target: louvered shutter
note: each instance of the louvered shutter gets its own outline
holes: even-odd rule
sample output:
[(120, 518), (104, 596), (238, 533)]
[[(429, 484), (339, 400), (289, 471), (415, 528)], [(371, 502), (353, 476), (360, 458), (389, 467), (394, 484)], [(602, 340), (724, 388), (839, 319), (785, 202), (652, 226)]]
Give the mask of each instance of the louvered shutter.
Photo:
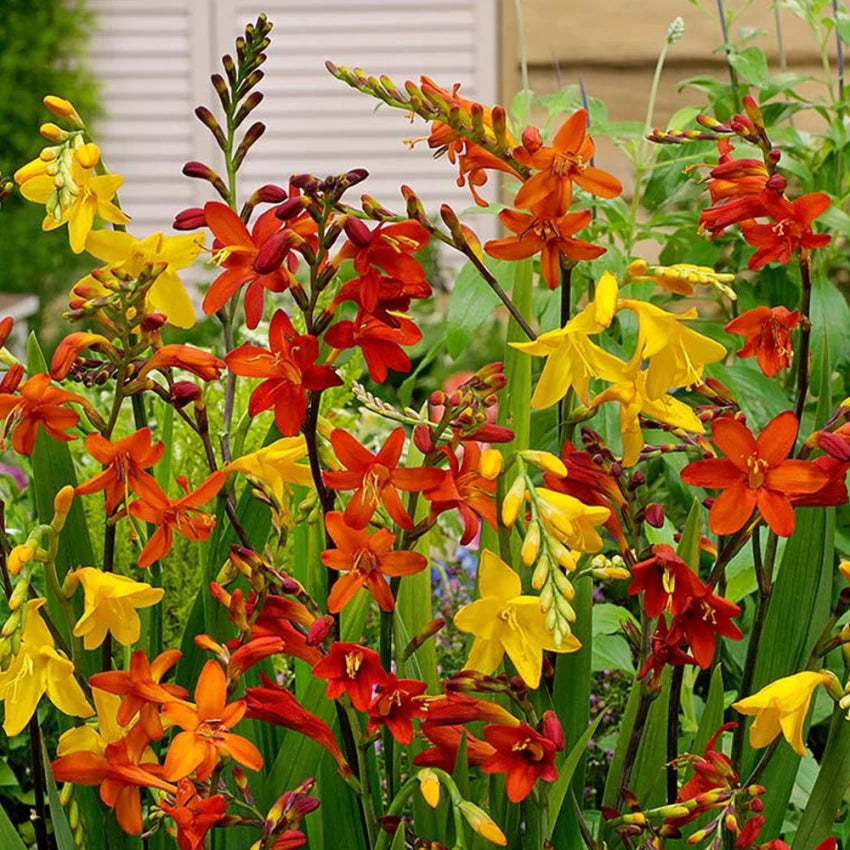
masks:
[[(410, 126), (399, 111), (381, 106), (332, 78), (323, 66), (326, 59), (393, 77), (398, 83), (426, 74), (445, 86), (462, 81), (462, 94), (490, 103), (496, 98), (496, 8), (494, 0), (334, 0), (249, 2), (236, 0), (90, 0), (99, 22), (91, 47), (91, 64), (102, 81), (105, 116), (97, 131), (108, 167), (126, 176), (120, 199), (134, 219), (132, 231), (139, 236), (154, 230), (169, 231), (175, 211), (210, 198), (210, 187), (180, 175), (184, 162), (195, 158), (220, 166), (212, 140), (191, 112), (198, 103), (216, 104), (207, 76), (220, 68), (219, 56), (233, 50), (233, 38), (263, 10), (275, 24), (262, 87), (266, 99), (253, 115), (267, 125), (267, 133), (253, 149), (239, 175), (244, 192), (266, 182), (284, 182), (293, 171), (324, 175), (364, 166), (372, 176), (362, 189), (393, 208), (403, 209), (398, 186), (409, 183), (433, 212), (443, 200), (462, 210), (472, 204), (468, 191), (455, 186), (455, 169), (447, 162), (434, 162), (426, 145), (409, 150), (401, 140), (428, 132), (421, 120)], [(492, 216), (482, 216), (475, 226), (486, 236), (493, 232)]]

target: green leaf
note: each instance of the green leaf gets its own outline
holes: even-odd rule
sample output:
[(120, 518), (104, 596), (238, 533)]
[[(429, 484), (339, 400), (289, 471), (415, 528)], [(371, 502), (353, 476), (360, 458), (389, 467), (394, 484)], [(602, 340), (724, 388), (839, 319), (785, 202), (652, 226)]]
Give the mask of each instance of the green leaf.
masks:
[(750, 47), (744, 50), (731, 49), (728, 54), (728, 60), (730, 64), (745, 81), (757, 86), (766, 85), (768, 74), (768, 67), (767, 60), (762, 50), (757, 47)]
[(713, 670), (710, 683), (709, 690), (700, 723), (689, 750), (693, 753), (698, 754), (702, 753), (708, 741), (723, 722), (724, 702), (724, 691), (722, 669), (722, 665), (718, 664)]
[(817, 779), (799, 824), (792, 846), (792, 850), (810, 850), (833, 833), (833, 823), (845, 792), (850, 782), (850, 723), (846, 719), (844, 711), (837, 705), (833, 712), (829, 733)]
[(587, 748), (588, 744), (604, 716), (604, 712), (600, 712), (596, 718), (587, 728), (572, 748), (562, 763), (558, 766), (558, 777), (549, 789), (548, 802), (550, 812), (551, 824), (549, 838), (553, 839), (557, 819), (566, 798), (573, 775)]
[(626, 608), (610, 603), (600, 603), (593, 606), (592, 614), (593, 620), (593, 635), (614, 635), (619, 633), (623, 623), (630, 622), (637, 625), (637, 620)]
[(57, 850), (77, 850), (76, 843), (64, 809), (60, 801), (56, 785), (50, 765), (50, 760), (44, 738), (41, 734), (40, 741), (42, 763), (44, 767), (44, 777), (46, 781), (48, 801), (53, 831), (57, 846)]
[(690, 567), (694, 572), (699, 573), (699, 549), (701, 529), (701, 512), (699, 499), (694, 498), (677, 548), (677, 553)]
[[(446, 322), (446, 344), (449, 355), (455, 359), (463, 353), (476, 333), (498, 304), (500, 300), (472, 263), (468, 262), (462, 268), (457, 277), (451, 294)], [(488, 262), (497, 278), (512, 265), (504, 261), (492, 260)]]
[(594, 636), (592, 651), (592, 670), (596, 672), (607, 670), (620, 670), (632, 675), (635, 673), (630, 645), (622, 635), (606, 634), (599, 634)]
[(0, 846), (5, 850), (27, 850), (27, 847), (6, 813), (4, 808), (0, 805)]

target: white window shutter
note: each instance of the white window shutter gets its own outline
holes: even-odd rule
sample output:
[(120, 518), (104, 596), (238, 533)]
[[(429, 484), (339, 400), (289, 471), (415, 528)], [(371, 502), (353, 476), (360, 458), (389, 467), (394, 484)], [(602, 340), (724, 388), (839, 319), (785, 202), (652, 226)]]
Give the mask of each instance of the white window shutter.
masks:
[[(134, 219), (131, 230), (138, 237), (154, 230), (169, 231), (175, 212), (213, 197), (209, 185), (181, 176), (182, 165), (196, 158), (219, 168), (221, 163), (210, 134), (193, 115), (194, 106), (204, 103), (216, 110), (217, 99), (209, 83), (209, 74), (220, 70), (220, 55), (233, 51), (233, 39), (263, 11), (275, 25), (261, 87), (266, 99), (247, 121), (262, 120), (268, 128), (239, 171), (244, 194), (266, 182), (285, 184), (289, 174), (308, 172), (321, 176), (363, 166), (371, 177), (350, 194), (354, 203), (364, 191), (394, 209), (404, 210), (398, 187), (407, 183), (419, 194), (429, 211), (436, 213), (440, 202), (449, 202), (458, 210), (473, 206), (468, 190), (456, 187), (456, 170), (446, 161), (435, 161), (425, 143), (408, 150), (402, 139), (427, 135), (427, 127), (419, 118), (410, 126), (401, 112), (381, 105), (331, 77), (324, 66), (325, 60), (391, 76), (399, 85), (424, 73), (446, 87), (461, 81), (461, 94), (490, 104), (496, 99), (496, 0), (337, 0), (314, 0), (309, 6), (286, 0), (90, 0), (100, 25), (92, 43), (91, 64), (102, 81), (105, 116), (97, 133), (109, 168), (126, 176), (120, 199)], [(490, 215), (478, 217), (472, 224), (485, 238), (495, 231), (495, 221)], [(494, 176), (487, 187), (493, 196), (497, 182)]]

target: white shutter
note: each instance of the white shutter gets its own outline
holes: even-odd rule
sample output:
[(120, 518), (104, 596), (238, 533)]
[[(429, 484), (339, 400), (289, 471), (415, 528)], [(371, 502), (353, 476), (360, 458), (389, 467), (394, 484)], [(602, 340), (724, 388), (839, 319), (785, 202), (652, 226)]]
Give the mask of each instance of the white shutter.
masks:
[[(131, 230), (139, 237), (153, 230), (169, 230), (175, 212), (212, 197), (209, 185), (181, 176), (183, 163), (196, 158), (220, 168), (219, 154), (207, 131), (192, 115), (196, 104), (218, 104), (207, 77), (220, 69), (220, 55), (233, 51), (233, 39), (263, 10), (275, 24), (261, 87), (266, 99), (250, 118), (264, 121), (268, 130), (249, 155), (239, 174), (244, 193), (268, 181), (284, 184), (291, 173), (309, 172), (321, 176), (363, 166), (371, 178), (351, 193), (352, 203), (365, 191), (395, 209), (404, 210), (398, 187), (409, 184), (433, 213), (443, 200), (462, 210), (472, 205), (468, 190), (455, 186), (456, 170), (446, 161), (435, 161), (424, 143), (411, 150), (401, 140), (428, 134), (424, 122), (407, 123), (401, 112), (381, 105), (332, 78), (323, 65), (326, 59), (373, 73), (390, 75), (399, 85), (424, 73), (445, 87), (461, 81), (463, 95), (490, 104), (496, 97), (496, 0), (322, 0), (300, 5), (291, 0), (90, 0), (100, 22), (91, 46), (91, 63), (101, 82), (106, 119), (100, 122), (97, 135), (109, 168), (126, 176), (120, 200), (134, 220)], [(474, 225), (485, 236), (494, 232), (493, 216), (481, 216)]]

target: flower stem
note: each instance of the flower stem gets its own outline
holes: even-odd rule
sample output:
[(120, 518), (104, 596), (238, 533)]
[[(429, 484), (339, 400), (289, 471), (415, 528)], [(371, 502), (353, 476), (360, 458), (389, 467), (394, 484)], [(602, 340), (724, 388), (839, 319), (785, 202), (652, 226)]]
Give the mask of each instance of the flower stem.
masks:
[(736, 111), (740, 111), (741, 105), (739, 91), (739, 82), (736, 70), (730, 61), (731, 49), (723, 0), (716, 0), (723, 41), (723, 45), (726, 57), (734, 103)]
[[(360, 801), (366, 829), (369, 847), (373, 849), (376, 845), (376, 829), (377, 819), (374, 807), (374, 800), (372, 795), (371, 778), (366, 757), (366, 751), (361, 740), (355, 741), (359, 777), (360, 781)], [(357, 737), (362, 738), (360, 722), (353, 707), (346, 705), (345, 712), (351, 729), (357, 731)]]
[(678, 794), (678, 770), (674, 762), (679, 754), (678, 750), (680, 725), (679, 720), (679, 712), (684, 673), (684, 664), (673, 668), (671, 687), (668, 710), (667, 743), (667, 801), (670, 805), (676, 801)]
[(797, 396), (795, 408), (795, 413), (798, 421), (802, 418), (809, 386), (809, 355), (811, 330), (810, 315), (812, 287), (810, 262), (807, 256), (801, 254), (799, 258), (799, 265), (801, 276), (800, 327), (800, 337), (797, 355)]
[(34, 784), (34, 815), (31, 819), (35, 835), (37, 850), (52, 850), (47, 830), (44, 786), (45, 782), (44, 766), (42, 760), (40, 741), (40, 730), (37, 718), (34, 713), (28, 724), (30, 743), (31, 770)]
[(652, 701), (652, 697), (645, 688), (641, 688), (638, 706), (634, 722), (628, 742), (623, 765), (623, 769), (619, 784), (614, 807), (619, 810), (623, 803), (623, 792), (627, 788), (636, 759), (638, 750), (643, 734)]

